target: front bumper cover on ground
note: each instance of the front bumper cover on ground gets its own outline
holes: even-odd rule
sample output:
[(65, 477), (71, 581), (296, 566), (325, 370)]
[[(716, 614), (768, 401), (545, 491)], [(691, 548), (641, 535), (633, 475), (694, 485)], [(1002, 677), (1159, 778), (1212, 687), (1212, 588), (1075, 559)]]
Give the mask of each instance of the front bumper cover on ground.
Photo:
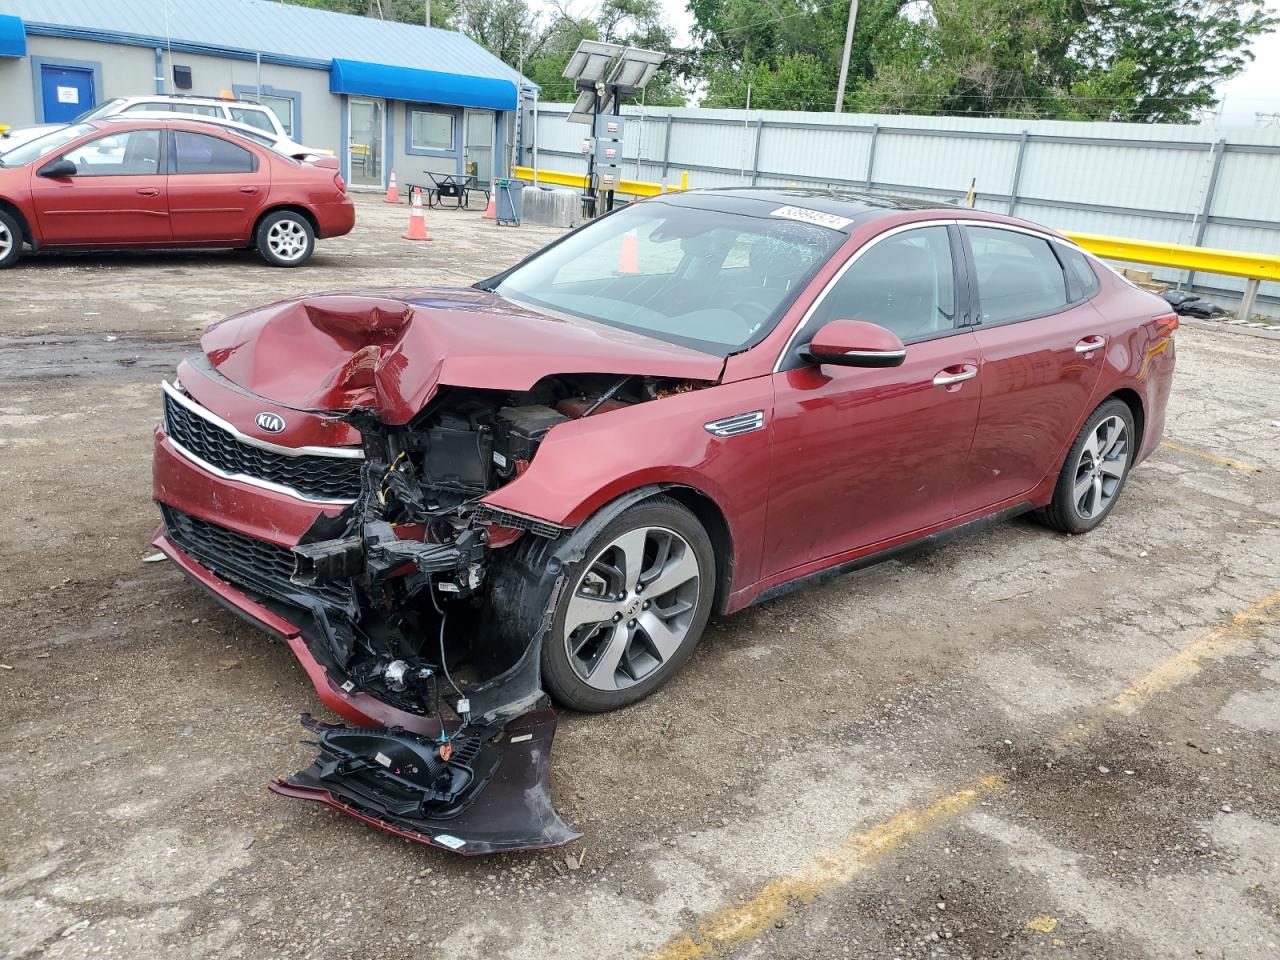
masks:
[[(302, 627), (208, 571), (159, 531), (153, 542), (183, 573), (230, 610), (255, 625), (286, 640), (326, 706), (357, 727), (303, 721), (316, 735), (320, 754), (312, 765), (289, 779), (274, 781), (268, 788), (278, 795), (321, 802), (367, 823), (406, 838), (466, 855), (537, 849), (562, 845), (581, 837), (555, 811), (548, 782), (550, 754), (556, 723), (554, 711), (544, 708), (545, 698), (523, 697), (521, 714), (492, 712), (457, 739), (458, 758), (446, 757), (456, 772), (445, 790), (439, 789), (440, 777), (426, 777), (433, 753), (438, 761), (441, 721), (396, 708), (334, 678), (314, 654)], [(529, 652), (508, 672), (506, 689), (527, 693), (536, 688), (537, 659)], [(421, 769), (417, 780), (404, 763), (397, 766), (409, 776), (395, 775), (395, 760), (406, 760)], [(496, 683), (473, 698), (482, 704)], [(378, 776), (377, 768), (391, 771), (392, 777)]]

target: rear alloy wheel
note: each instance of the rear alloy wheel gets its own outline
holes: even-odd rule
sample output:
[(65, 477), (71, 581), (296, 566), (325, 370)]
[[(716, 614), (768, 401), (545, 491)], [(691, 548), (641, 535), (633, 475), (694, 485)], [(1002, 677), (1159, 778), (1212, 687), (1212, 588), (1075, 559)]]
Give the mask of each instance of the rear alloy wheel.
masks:
[(21, 254), (23, 241), (22, 231), (16, 220), (9, 214), (0, 209), (0, 268), (9, 267), (16, 263)]
[(1136, 450), (1136, 435), (1131, 411), (1123, 401), (1111, 399), (1099, 406), (1085, 424), (1068, 454), (1056, 486), (1053, 501), (1039, 515), (1048, 526), (1069, 533), (1084, 533), (1099, 525), (1111, 511), (1123, 487)]
[(301, 214), (291, 211), (279, 211), (268, 216), (259, 225), (257, 236), (257, 247), (264, 260), (273, 266), (296, 267), (306, 262), (313, 252), (315, 242), (314, 231), (307, 219)]
[(598, 535), (579, 564), (572, 570), (543, 649), (544, 682), (557, 701), (575, 709), (591, 712), (612, 710), (642, 699), (671, 677), (690, 656), (707, 622), (713, 598), (715, 562), (710, 540), (695, 516), (679, 502), (660, 496), (627, 509)]

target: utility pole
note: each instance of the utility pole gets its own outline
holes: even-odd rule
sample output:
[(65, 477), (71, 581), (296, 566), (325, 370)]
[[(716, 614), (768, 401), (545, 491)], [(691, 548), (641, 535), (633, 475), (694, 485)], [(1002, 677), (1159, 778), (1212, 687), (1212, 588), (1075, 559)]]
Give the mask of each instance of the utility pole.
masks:
[(851, 52), (851, 47), (858, 7), (858, 0), (850, 0), (850, 6), (840, 71), (835, 109), (836, 114), (842, 112), (849, 63)]
[(424, 26), (431, 27), (431, 0), (425, 0), (424, 19)]

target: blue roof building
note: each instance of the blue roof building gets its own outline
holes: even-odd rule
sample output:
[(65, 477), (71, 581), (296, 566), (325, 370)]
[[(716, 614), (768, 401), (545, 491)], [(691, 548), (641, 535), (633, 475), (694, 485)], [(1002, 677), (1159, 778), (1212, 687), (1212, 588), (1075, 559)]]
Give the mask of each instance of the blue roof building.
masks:
[(269, 106), (295, 141), (335, 152), (352, 187), (384, 188), (394, 167), (400, 183), (424, 182), (426, 173), (475, 173), (482, 181), (505, 174), (517, 133), (518, 109), (531, 85), (516, 71), (461, 33), (312, 9), (269, 0), (0, 0), (0, 124), (15, 125), (67, 121), (110, 98), (173, 94), (251, 99)]

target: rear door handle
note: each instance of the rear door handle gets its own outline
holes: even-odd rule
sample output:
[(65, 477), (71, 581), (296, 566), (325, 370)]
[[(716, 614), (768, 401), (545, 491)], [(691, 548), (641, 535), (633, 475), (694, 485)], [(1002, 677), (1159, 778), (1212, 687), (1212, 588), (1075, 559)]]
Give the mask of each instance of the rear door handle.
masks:
[(158, 196), (159, 192), (160, 192), (158, 188), (150, 187), (141, 187), (136, 189), (136, 193), (141, 196), (148, 197), (153, 197)]
[(243, 186), (239, 188), (241, 193), (248, 194), (254, 194), (258, 192), (258, 187), (254, 186)]
[(1079, 354), (1088, 354), (1096, 351), (1102, 348), (1106, 343), (1106, 337), (1096, 335), (1081, 339), (1074, 347), (1075, 352)]
[(960, 364), (948, 367), (937, 373), (932, 381), (935, 386), (950, 387), (975, 378), (978, 374), (978, 368), (971, 364)]

